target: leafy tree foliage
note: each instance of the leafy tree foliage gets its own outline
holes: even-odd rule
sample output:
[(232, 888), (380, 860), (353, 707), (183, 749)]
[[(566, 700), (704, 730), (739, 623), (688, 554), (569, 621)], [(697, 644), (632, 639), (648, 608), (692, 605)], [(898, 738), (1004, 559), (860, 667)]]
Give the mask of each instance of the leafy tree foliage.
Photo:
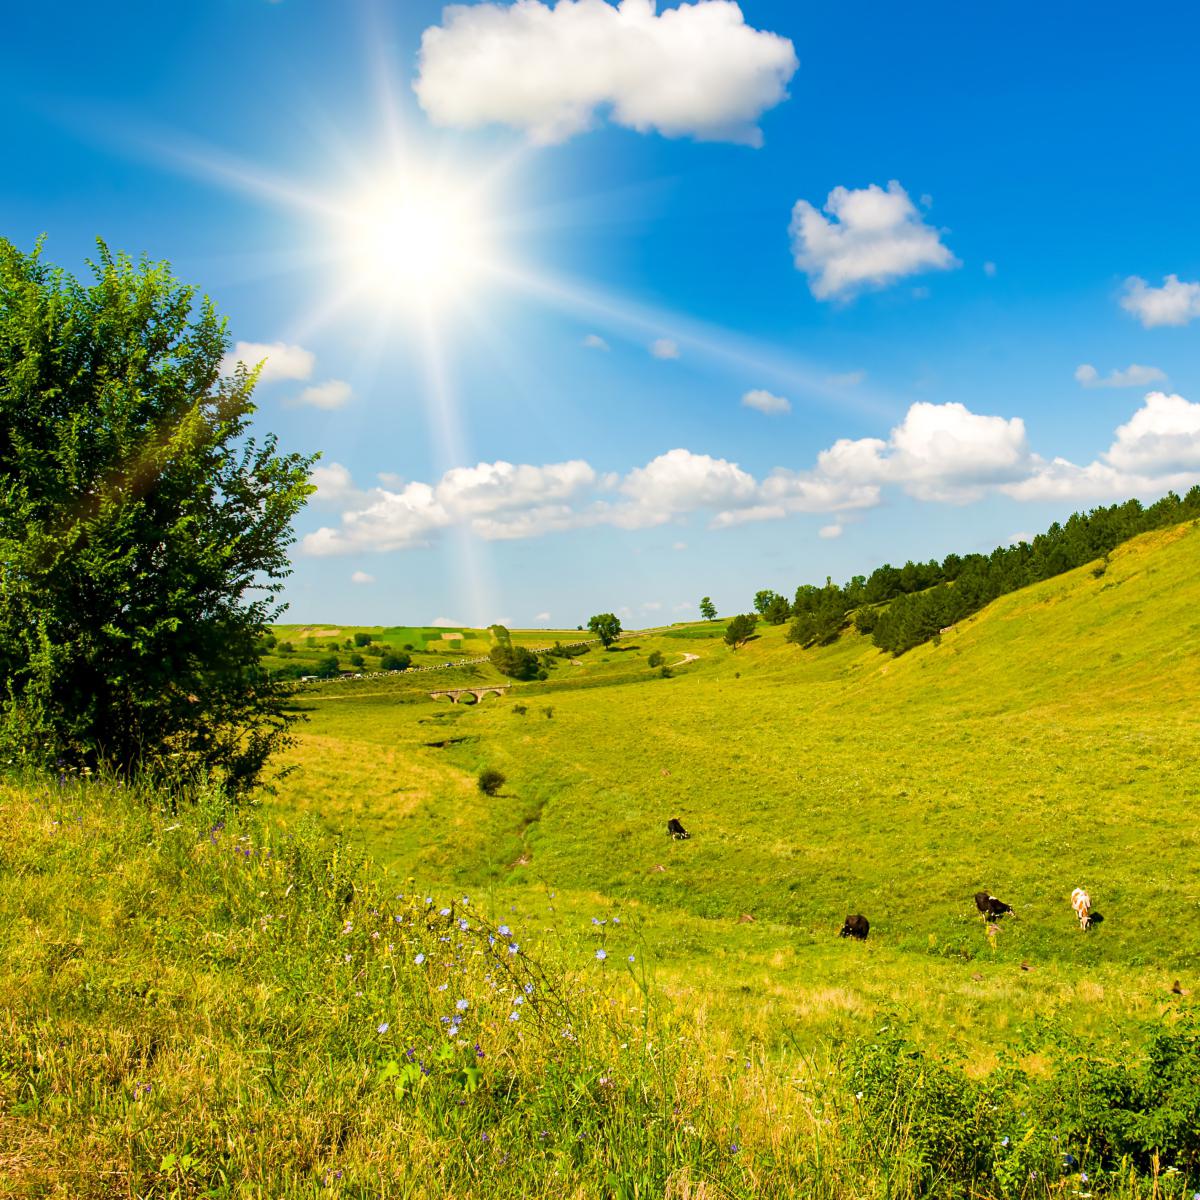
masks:
[(754, 598), (754, 609), (761, 616), (766, 617), (768, 611), (774, 603), (784, 599), (772, 590), (768, 589), (758, 591)]
[(588, 628), (601, 642), (605, 649), (609, 648), (618, 638), (622, 631), (621, 621), (613, 613), (605, 613), (592, 616), (588, 623)]
[(340, 663), (337, 654), (329, 654), (318, 660), (313, 672), (318, 678), (325, 679), (336, 678), (340, 673)]
[(506, 776), (496, 768), (484, 768), (479, 773), (477, 780), (478, 791), (488, 796), (495, 796), (506, 781)]
[(237, 796), (259, 781), (270, 754), (287, 741), (286, 685), (269, 677), (258, 661), (268, 623), (282, 611), (276, 597), (289, 568), (292, 520), (309, 495), (311, 458), (278, 452), (273, 436), (259, 443), (247, 436), (256, 372), (241, 368), (223, 379), (220, 364), (230, 339), (211, 302), (175, 280), (166, 264), (134, 263), (100, 245), (92, 283), (80, 282), (0, 239), (0, 748), (25, 762), (192, 778), (203, 773)]
[(514, 646), (510, 642), (494, 644), (489, 654), (490, 661), (501, 673), (511, 678), (524, 681), (535, 678), (539, 669), (539, 661), (536, 655), (524, 647)]
[(711, 598), (706, 596), (701, 601), (699, 607), (700, 614), (703, 619), (707, 621), (715, 620), (718, 614), (716, 607)]
[(367, 633), (359, 631), (353, 635), (354, 647), (361, 648), (370, 646), (372, 639), (371, 635)]
[(409, 654), (402, 652), (390, 651), (383, 654), (380, 661), (380, 669), (386, 671), (393, 671), (406, 670), (412, 662)]
[(758, 618), (756, 614), (743, 614), (734, 617), (727, 625), (724, 636), (725, 641), (734, 651), (753, 636), (757, 625)]
[(652, 668), (657, 668), (663, 664), (663, 655), (661, 651), (655, 650), (648, 657), (648, 666)]

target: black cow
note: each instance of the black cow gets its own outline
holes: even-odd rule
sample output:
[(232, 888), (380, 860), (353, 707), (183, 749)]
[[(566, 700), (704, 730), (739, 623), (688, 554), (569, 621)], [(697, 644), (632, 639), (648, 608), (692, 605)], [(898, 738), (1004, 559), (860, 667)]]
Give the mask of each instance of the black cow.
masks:
[(675, 840), (684, 840), (690, 838), (691, 835), (685, 830), (680, 821), (676, 818), (671, 818), (667, 823), (667, 830), (670, 836)]
[(867, 938), (870, 926), (867, 918), (860, 914), (847, 916), (839, 935), (841, 937), (852, 937), (862, 941)]
[(981, 915), (989, 919), (997, 919), (1007, 914), (1014, 913), (1012, 907), (986, 892), (982, 891), (976, 893), (974, 897), (976, 906)]

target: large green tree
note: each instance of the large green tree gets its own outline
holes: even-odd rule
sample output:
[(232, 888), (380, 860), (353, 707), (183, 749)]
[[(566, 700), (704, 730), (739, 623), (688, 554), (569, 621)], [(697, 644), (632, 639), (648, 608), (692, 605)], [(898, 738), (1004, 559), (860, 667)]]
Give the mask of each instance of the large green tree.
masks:
[(710, 597), (704, 596), (701, 601), (699, 608), (701, 617), (706, 621), (713, 621), (717, 616), (717, 609)]
[(309, 494), (312, 458), (279, 452), (272, 435), (259, 442), (248, 435), (256, 370), (221, 373), (229, 338), (211, 302), (177, 281), (166, 264), (136, 263), (101, 246), (85, 283), (0, 239), (0, 751), (34, 765), (211, 779), (235, 796), (259, 783), (269, 756), (288, 738), (287, 686), (269, 678), (258, 660), (267, 624), (281, 611), (277, 593), (290, 568), (291, 522)]
[(609, 648), (618, 638), (622, 631), (621, 623), (618, 617), (611, 613), (603, 613), (592, 616), (589, 620), (588, 628), (601, 642), (605, 649)]

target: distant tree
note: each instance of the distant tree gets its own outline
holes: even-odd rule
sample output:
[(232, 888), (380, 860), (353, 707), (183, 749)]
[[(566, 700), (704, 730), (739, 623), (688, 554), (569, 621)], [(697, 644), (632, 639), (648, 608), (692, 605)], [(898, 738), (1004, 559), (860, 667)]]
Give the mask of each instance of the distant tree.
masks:
[(359, 631), (353, 635), (353, 640), (355, 647), (362, 648), (370, 645), (372, 640), (371, 634)]
[(283, 642), (278, 644), (277, 649), (277, 653), (282, 656), (292, 655), (294, 652), (294, 648), (291, 642)]
[(317, 638), (313, 635), (308, 635), (305, 639), (305, 645), (310, 648), (316, 648), (317, 644)]
[(263, 639), (263, 645), (265, 649), (270, 650), (275, 648), (278, 644), (276, 636), (273, 634), (267, 634)]
[(588, 628), (601, 642), (604, 648), (608, 649), (618, 638), (622, 631), (621, 621), (613, 613), (601, 613), (593, 616), (589, 619)]
[(477, 786), (479, 791), (488, 796), (496, 796), (506, 781), (506, 776), (496, 768), (484, 768), (479, 773), (477, 779)]
[(510, 632), (505, 626), (498, 624), (493, 624), (487, 628), (494, 642), (498, 644), (507, 645), (511, 645), (511, 636)]
[(357, 653), (350, 654), (349, 662), (356, 668), (361, 668), (364, 666), (365, 660), (361, 654)]
[(386, 671), (395, 671), (406, 670), (411, 663), (411, 658), (407, 653), (390, 651), (383, 654), (380, 661), (380, 669)]
[(489, 653), (489, 660), (500, 672), (508, 677), (519, 680), (530, 680), (536, 677), (539, 667), (538, 657), (527, 648), (498, 642)]
[(754, 598), (754, 609), (761, 616), (766, 616), (768, 611), (774, 603), (782, 599), (774, 590), (765, 589), (757, 592)]
[(763, 615), (768, 622), (773, 625), (781, 625), (791, 616), (791, 607), (786, 599), (780, 595), (776, 595), (768, 605)]
[(724, 640), (731, 648), (735, 650), (749, 640), (754, 634), (757, 623), (757, 616), (753, 614), (743, 614), (734, 617), (727, 625), (724, 636)]
[(337, 677), (340, 673), (340, 663), (337, 654), (329, 654), (318, 660), (313, 672), (318, 678), (327, 679)]
[(662, 665), (663, 661), (663, 655), (661, 651), (655, 650), (648, 656), (648, 665), (652, 668), (656, 668)]
[(710, 598), (706, 596), (701, 601), (699, 607), (700, 614), (703, 619), (707, 621), (715, 620), (718, 614), (716, 607)]
[(0, 759), (188, 779), (204, 775), (231, 795), (243, 795), (260, 779), (272, 753), (288, 742), (290, 689), (264, 670), (260, 658), (290, 565), (291, 523), (310, 492), (311, 458), (277, 452), (274, 437), (250, 438), (255, 372), (242, 368), (225, 378), (220, 365), (230, 340), (212, 304), (175, 279), (166, 264), (135, 263), (100, 244), (92, 282), (75, 279), (0, 239)]

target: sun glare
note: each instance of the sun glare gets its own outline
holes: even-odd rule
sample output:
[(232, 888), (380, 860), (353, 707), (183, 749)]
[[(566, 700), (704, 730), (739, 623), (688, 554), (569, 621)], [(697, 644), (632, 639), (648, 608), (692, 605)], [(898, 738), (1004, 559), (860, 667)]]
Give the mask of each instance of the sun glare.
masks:
[(466, 292), (485, 270), (488, 250), (484, 214), (470, 189), (450, 181), (399, 173), (347, 197), (338, 212), (339, 256), (353, 286), (380, 301), (423, 307), (439, 307)]

